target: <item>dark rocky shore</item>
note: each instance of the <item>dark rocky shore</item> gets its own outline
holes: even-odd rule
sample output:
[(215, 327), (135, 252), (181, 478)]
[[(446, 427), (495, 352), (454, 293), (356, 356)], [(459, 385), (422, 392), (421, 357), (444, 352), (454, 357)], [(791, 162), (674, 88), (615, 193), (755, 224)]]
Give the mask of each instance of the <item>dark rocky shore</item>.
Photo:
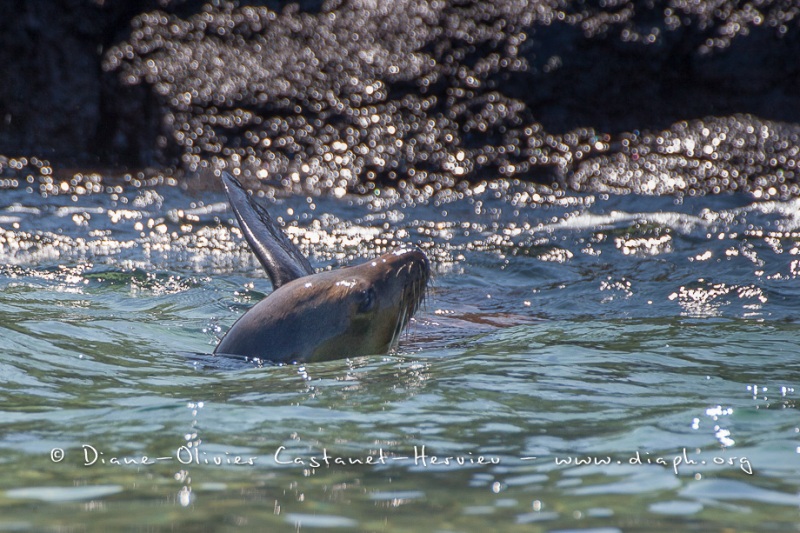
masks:
[(425, 196), (486, 180), (519, 180), (563, 189), (655, 194), (699, 194), (745, 189), (760, 197), (793, 197), (800, 191), (800, 5), (795, 1), (672, 0), (668, 1), (611, 0), (379, 1), (229, 2), (68, 0), (2, 1), (0, 64), (0, 176), (7, 185), (76, 168), (166, 168), (180, 179), (221, 167), (233, 169), (252, 186), (259, 182), (308, 191), (365, 192), (385, 187)]

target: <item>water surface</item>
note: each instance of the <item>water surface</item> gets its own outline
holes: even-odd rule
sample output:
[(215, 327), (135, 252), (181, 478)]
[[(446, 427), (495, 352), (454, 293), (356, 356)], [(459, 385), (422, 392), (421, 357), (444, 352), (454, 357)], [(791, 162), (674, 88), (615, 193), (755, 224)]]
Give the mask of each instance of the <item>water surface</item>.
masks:
[(420, 244), (431, 258), (435, 280), (423, 307), (395, 353), (296, 366), (260, 367), (210, 356), (217, 340), (240, 314), (271, 291), (270, 283), (245, 245), (221, 192), (188, 193), (176, 188), (123, 185), (91, 194), (46, 196), (22, 189), (3, 192), (0, 202), (0, 530), (107, 529), (134, 524), (145, 530), (267, 528), (307, 530), (411, 531), (692, 530), (787, 531), (800, 528), (800, 428), (797, 415), (800, 340), (800, 201), (759, 201), (743, 194), (696, 198), (585, 195), (536, 198), (529, 192), (477, 188), (464, 195), (422, 205), (334, 198), (282, 198), (266, 202), (318, 269), (334, 268), (382, 253), (399, 241)]

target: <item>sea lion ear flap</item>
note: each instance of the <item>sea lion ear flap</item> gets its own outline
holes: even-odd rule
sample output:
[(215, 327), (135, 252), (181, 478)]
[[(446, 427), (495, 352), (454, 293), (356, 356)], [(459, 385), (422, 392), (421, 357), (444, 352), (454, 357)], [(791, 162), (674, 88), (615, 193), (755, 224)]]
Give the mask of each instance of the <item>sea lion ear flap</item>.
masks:
[(313, 270), (308, 260), (274, 221), (265, 208), (258, 204), (254, 200), (233, 176), (223, 170), (222, 178), (231, 206), (247, 241), (270, 278), (275, 289), (297, 278), (313, 274)]

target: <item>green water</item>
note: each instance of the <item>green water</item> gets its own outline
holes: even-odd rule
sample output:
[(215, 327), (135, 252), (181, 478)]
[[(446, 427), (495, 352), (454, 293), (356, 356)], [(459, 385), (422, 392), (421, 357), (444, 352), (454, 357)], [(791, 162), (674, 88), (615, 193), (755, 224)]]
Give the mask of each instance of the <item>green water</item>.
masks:
[(119, 194), (45, 198), (25, 191), (3, 191), (0, 206), (0, 530), (101, 530), (478, 531), (794, 531), (800, 529), (800, 423), (796, 412), (800, 371), (800, 204), (796, 202), (757, 202), (745, 196), (708, 197), (679, 203), (670, 198), (578, 197), (541, 205), (520, 205), (511, 197), (471, 197), (440, 205), (407, 206), (295, 197), (271, 205), (317, 268), (335, 267), (377, 254), (394, 240), (421, 244), (431, 257), (435, 284), (396, 353), (300, 366), (258, 367), (210, 356), (217, 339), (238, 316), (272, 289), (243, 243), (220, 192), (191, 195), (174, 188), (130, 189)]

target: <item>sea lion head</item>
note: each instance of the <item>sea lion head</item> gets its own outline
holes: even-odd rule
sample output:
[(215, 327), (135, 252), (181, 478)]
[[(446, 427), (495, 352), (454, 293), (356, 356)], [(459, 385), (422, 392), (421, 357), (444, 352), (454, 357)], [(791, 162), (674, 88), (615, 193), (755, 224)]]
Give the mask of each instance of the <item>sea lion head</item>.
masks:
[(295, 362), (318, 361), (354, 356), (385, 353), (394, 346), (401, 332), (422, 301), (430, 274), (430, 266), (426, 256), (418, 247), (404, 247), (358, 265), (301, 277), (282, 285), (238, 320), (217, 347), (216, 353), (235, 354), (278, 362)]
[(430, 271), (428, 259), (419, 248), (401, 248), (359, 265), (332, 272), (319, 287), (326, 283), (325, 291), (332, 302), (323, 303), (343, 314), (339, 317), (341, 333), (320, 344), (314, 352), (312, 359), (319, 360), (342, 354), (360, 355), (386, 353), (396, 344), (401, 332), (422, 302)]

